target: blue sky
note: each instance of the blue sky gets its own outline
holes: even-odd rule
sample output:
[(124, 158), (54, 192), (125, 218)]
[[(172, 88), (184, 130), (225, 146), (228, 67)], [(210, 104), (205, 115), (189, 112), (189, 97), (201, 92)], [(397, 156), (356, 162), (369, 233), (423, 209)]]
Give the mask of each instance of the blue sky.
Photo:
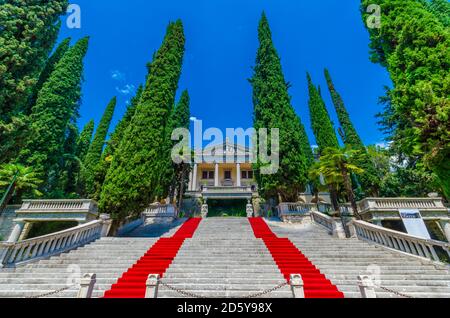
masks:
[(81, 7), (82, 29), (70, 29), (63, 23), (60, 39), (71, 36), (74, 40), (86, 35), (91, 37), (89, 52), (85, 60), (85, 78), (79, 123), (81, 127), (92, 118), (98, 123), (108, 101), (114, 96), (119, 98), (113, 126), (119, 121), (126, 108), (126, 104), (139, 84), (143, 83), (147, 72), (146, 65), (161, 44), (168, 22), (181, 18), (184, 24), (187, 43), (179, 90), (188, 89), (191, 96), (191, 115), (202, 120), (205, 127), (232, 128), (248, 128), (252, 126), (252, 89), (247, 79), (251, 77), (258, 45), (257, 28), (262, 10), (266, 11), (271, 27), (275, 45), (280, 55), (285, 76), (292, 86), (290, 90), (293, 106), (307, 128), (311, 143), (315, 143), (311, 129), (307, 100), (306, 70), (310, 72), (315, 83), (321, 85), (325, 101), (334, 122), (338, 124), (323, 74), (324, 67), (329, 68), (337, 88), (343, 97), (357, 129), (366, 144), (373, 144), (383, 141), (383, 135), (379, 132), (374, 115), (382, 109), (377, 102), (379, 96), (383, 95), (383, 85), (390, 85), (389, 76), (383, 68), (370, 62), (368, 51), (369, 38), (359, 13), (359, 0), (190, 0), (111, 0), (107, 1), (71, 0)]

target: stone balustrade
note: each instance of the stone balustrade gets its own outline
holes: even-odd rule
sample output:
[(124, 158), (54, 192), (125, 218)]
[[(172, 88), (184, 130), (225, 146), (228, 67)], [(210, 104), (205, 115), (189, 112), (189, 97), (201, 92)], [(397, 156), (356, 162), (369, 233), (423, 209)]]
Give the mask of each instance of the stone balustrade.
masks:
[(362, 214), (369, 211), (386, 211), (404, 209), (418, 209), (424, 211), (440, 211), (445, 210), (445, 207), (442, 198), (431, 198), (366, 198), (359, 202), (358, 204)]
[(314, 204), (298, 203), (280, 203), (277, 208), (278, 210), (279, 216), (288, 215), (303, 215), (308, 214), (312, 211), (317, 209), (316, 205)]
[(335, 219), (329, 216), (324, 214), (317, 211), (311, 211), (311, 214), (310, 212), (312, 222), (313, 222), (324, 227), (334, 236), (340, 239), (342, 239), (346, 238), (345, 232), (343, 228), (341, 223), (336, 221)]
[(107, 236), (109, 230), (111, 225), (111, 219), (107, 216), (103, 214), (102, 219), (93, 221), (73, 228), (43, 236), (26, 240), (19, 242), (0, 242), (0, 267), (8, 267), (44, 258), (74, 249), (94, 241), (103, 236)]
[(374, 225), (363, 221), (354, 220), (349, 223), (352, 236), (356, 236), (360, 239), (366, 241), (392, 249), (438, 262), (441, 260), (437, 253), (437, 249), (440, 249), (447, 253), (447, 255), (450, 259), (450, 244), (440, 241), (425, 239)]
[(163, 205), (161, 204), (154, 204), (149, 207), (145, 209), (142, 213), (144, 217), (176, 217), (176, 208), (174, 205), (170, 204)]
[(81, 211), (88, 211), (94, 213), (98, 212), (98, 208), (96, 202), (91, 200), (24, 200), (19, 212), (32, 211)]

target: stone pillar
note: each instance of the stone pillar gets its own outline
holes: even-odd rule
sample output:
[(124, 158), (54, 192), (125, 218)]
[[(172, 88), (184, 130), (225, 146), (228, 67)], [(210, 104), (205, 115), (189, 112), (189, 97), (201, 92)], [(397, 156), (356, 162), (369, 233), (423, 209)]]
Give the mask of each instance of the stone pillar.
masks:
[(158, 274), (150, 274), (147, 279), (146, 284), (146, 289), (145, 298), (157, 298), (158, 290), (160, 279), (160, 275)]
[(214, 182), (215, 187), (218, 187), (219, 185), (219, 165), (217, 162), (215, 165), (215, 184)]
[(367, 275), (361, 275), (359, 276), (358, 277), (358, 286), (360, 289), (361, 294), (362, 298), (377, 298), (375, 290), (375, 285), (371, 277)]
[(100, 220), (101, 219), (103, 224), (101, 232), (101, 237), (107, 237), (109, 233), (112, 224), (112, 220), (109, 214), (101, 214), (100, 216)]
[(15, 221), (16, 224), (15, 225), (13, 229), (7, 242), (13, 243), (18, 242), (19, 239), (22, 233), (23, 229), (25, 225), (25, 222), (21, 221)]
[(80, 288), (78, 293), (77, 298), (92, 298), (92, 295), (96, 281), (96, 274), (86, 274), (81, 278), (80, 283)]
[(201, 217), (204, 218), (202, 219), (207, 218), (209, 210), (209, 208), (207, 202), (205, 201), (203, 205), (201, 207)]
[(304, 283), (301, 275), (299, 274), (291, 274), (290, 278), (290, 282), (291, 288), (293, 295), (294, 298), (305, 298), (304, 289)]
[(248, 218), (249, 218), (253, 217), (254, 211), (252, 203), (251, 205), (251, 200), (248, 200), (248, 204), (246, 206), (246, 213)]
[(448, 242), (450, 242), (450, 222), (447, 222), (444, 226), (444, 232)]
[(25, 222), (25, 224), (21, 233), (20, 238), (19, 236), (19, 241), (22, 241), (26, 239), (33, 225), (33, 223), (29, 222)]
[(198, 168), (198, 164), (196, 163), (195, 162), (193, 171), (192, 186), (192, 191), (197, 191), (197, 180)]
[(189, 174), (189, 180), (188, 187), (188, 191), (192, 191), (193, 190), (192, 187), (193, 189), (192, 183), (193, 185), (193, 171), (191, 170)]
[(237, 187), (241, 187), (241, 167), (240, 163), (237, 163), (236, 167), (237, 169), (237, 179), (236, 177), (237, 183)]

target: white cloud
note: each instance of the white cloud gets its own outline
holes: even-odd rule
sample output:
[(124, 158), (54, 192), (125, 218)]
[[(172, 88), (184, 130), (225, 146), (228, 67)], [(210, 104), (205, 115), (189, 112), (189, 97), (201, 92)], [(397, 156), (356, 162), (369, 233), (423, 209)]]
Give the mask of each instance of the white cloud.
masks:
[(131, 84), (126, 84), (123, 88), (116, 87), (116, 91), (121, 94), (124, 95), (128, 95), (132, 94), (135, 90), (135, 86)]
[(121, 81), (125, 80), (126, 77), (124, 73), (123, 73), (118, 70), (113, 70), (109, 73), (111, 73), (111, 78), (114, 80)]

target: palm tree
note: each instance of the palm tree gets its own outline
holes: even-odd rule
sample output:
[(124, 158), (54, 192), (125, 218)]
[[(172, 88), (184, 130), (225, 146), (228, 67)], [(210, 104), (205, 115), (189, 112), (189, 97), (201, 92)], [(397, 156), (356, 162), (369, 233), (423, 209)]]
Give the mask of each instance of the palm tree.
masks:
[(5, 190), (5, 192), (2, 201), (0, 204), (2, 207), (6, 206), (9, 200), (14, 196), (16, 201), (21, 201), (22, 197), (25, 193), (31, 193), (36, 196), (40, 196), (43, 194), (38, 190), (38, 186), (43, 182), (40, 178), (40, 175), (36, 172), (30, 167), (26, 167), (22, 165), (18, 164), (5, 164), (0, 166), (0, 189)]
[(353, 192), (351, 180), (351, 174), (360, 174), (364, 172), (364, 170), (360, 168), (355, 164), (356, 160), (355, 160), (359, 152), (346, 147), (347, 148), (327, 148), (324, 150), (319, 162), (316, 162), (311, 169), (310, 175), (313, 177), (322, 176), (325, 180), (326, 184), (336, 188), (338, 188), (343, 185), (355, 215), (359, 219), (361, 219), (357, 206), (354, 192)]

